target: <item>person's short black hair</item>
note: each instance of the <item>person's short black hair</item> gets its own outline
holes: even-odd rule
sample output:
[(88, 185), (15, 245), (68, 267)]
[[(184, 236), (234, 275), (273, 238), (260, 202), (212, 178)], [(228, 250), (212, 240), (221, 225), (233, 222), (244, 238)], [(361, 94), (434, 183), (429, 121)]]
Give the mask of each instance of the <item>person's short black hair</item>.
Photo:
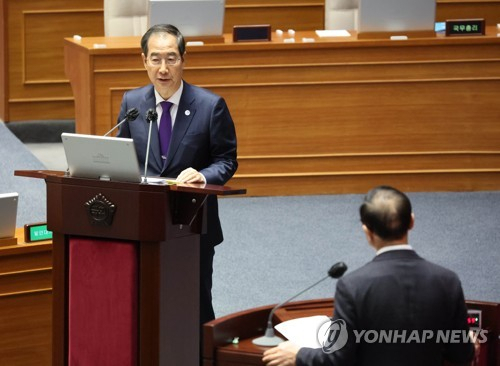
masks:
[(361, 222), (371, 231), (384, 240), (390, 241), (400, 239), (404, 237), (410, 229), (412, 218), (412, 207), (409, 199), (404, 193), (390, 186), (378, 186), (369, 191), (365, 198), (363, 203), (360, 208), (360, 212)]
[(148, 43), (149, 39), (152, 34), (161, 33), (166, 33), (171, 35), (175, 37), (177, 41), (178, 50), (182, 59), (184, 57), (185, 49), (185, 41), (184, 37), (177, 27), (173, 25), (169, 24), (157, 24), (150, 27), (142, 37), (141, 40), (141, 45), (142, 51), (147, 58), (148, 54)]

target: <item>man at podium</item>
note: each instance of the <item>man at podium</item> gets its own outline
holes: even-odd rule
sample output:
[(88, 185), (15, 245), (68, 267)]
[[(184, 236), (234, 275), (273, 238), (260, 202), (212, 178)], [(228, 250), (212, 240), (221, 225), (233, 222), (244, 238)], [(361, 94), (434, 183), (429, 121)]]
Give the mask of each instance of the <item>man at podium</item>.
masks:
[[(128, 110), (136, 107), (139, 111), (139, 117), (133, 122), (123, 123), (117, 137), (133, 138), (140, 164), (144, 166), (146, 159), (149, 126), (146, 116), (151, 109), (158, 117), (151, 136), (147, 172), (149, 176), (159, 176), (173, 178), (179, 182), (224, 185), (234, 174), (237, 168), (237, 144), (234, 124), (224, 99), (206, 90), (183, 81), (183, 71), (186, 52), (185, 38), (175, 26), (167, 24), (159, 24), (151, 27), (141, 38), (142, 59), (151, 83), (144, 87), (128, 91), (124, 94), (118, 121), (123, 120)], [(214, 246), (222, 242), (223, 238), (216, 196), (209, 196), (207, 200), (207, 232), (201, 235), (200, 262), (200, 320), (202, 324), (215, 318), (211, 295)]]
[(414, 220), (410, 201), (406, 195), (392, 187), (380, 186), (369, 192), (360, 208), (362, 227), (368, 242), (376, 251), (375, 259), (339, 280), (336, 287), (334, 317), (328, 338), (324, 341), (321, 348), (300, 348), (287, 341), (265, 352), (263, 360), (268, 366), (313, 365), (416, 365), (442, 365), (445, 360), (453, 364), (467, 364), (473, 359), (474, 351), (467, 322), (467, 311), (460, 281), (455, 273), (421, 258), (408, 243), (408, 231), (413, 228)]

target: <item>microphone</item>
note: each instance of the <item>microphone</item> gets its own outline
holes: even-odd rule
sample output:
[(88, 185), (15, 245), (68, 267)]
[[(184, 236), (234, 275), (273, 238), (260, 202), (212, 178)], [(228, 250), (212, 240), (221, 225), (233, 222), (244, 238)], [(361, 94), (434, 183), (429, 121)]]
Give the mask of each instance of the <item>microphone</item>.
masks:
[(297, 294), (283, 302), (276, 305), (271, 311), (268, 318), (266, 331), (264, 336), (254, 339), (252, 343), (259, 346), (275, 346), (284, 341), (282, 338), (275, 335), (274, 330), (272, 323), (272, 318), (276, 310), (289, 302), (310, 289), (317, 285), (329, 277), (337, 279), (341, 277), (345, 273), (347, 269), (347, 265), (343, 262), (338, 262), (331, 267), (328, 272), (328, 275), (323, 278), (307, 288), (303, 290)]
[(131, 122), (135, 120), (138, 117), (139, 113), (137, 108), (132, 108), (127, 111), (124, 119), (122, 120), (104, 135), (105, 136), (107, 136), (113, 131), (127, 121)]
[(152, 124), (157, 122), (158, 115), (155, 109), (151, 108), (147, 111), (146, 116), (146, 120), (148, 124), (149, 122), (149, 131), (147, 143), (146, 157), (145, 161), (144, 170), (144, 179), (142, 183), (148, 184), (147, 183), (147, 170), (149, 155), (150, 146), (151, 138)]

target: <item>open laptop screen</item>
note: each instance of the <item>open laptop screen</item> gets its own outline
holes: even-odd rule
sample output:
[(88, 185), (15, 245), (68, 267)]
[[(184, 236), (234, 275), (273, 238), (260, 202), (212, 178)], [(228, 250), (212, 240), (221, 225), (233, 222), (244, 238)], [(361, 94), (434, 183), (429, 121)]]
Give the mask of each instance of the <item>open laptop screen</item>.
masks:
[(225, 7), (225, 0), (149, 0), (149, 13), (148, 17), (149, 27), (156, 24), (171, 24), (177, 27), (185, 37), (216, 36), (222, 36), (223, 30)]
[(18, 193), (12, 192), (14, 193), (8, 193), (0, 194), (0, 238), (11, 238), (15, 236), (16, 222), (18, 203)]
[(68, 133), (64, 133), (61, 135), (70, 175), (74, 177), (87, 178), (127, 182), (134, 182), (141, 183), (141, 178), (140, 169), (133, 140), (128, 138), (109, 137)]
[(358, 32), (391, 32), (396, 31), (400, 32), (409, 31), (433, 31), (435, 23), (436, 4), (436, 0), (360, 0), (358, 14)]

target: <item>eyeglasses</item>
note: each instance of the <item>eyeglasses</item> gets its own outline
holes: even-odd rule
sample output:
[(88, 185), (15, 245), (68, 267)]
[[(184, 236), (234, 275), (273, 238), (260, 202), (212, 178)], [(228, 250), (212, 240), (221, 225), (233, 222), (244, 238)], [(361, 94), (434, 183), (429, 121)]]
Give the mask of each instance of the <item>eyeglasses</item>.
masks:
[(150, 58), (147, 58), (147, 63), (151, 66), (157, 67), (162, 65), (163, 61), (165, 61), (166, 65), (172, 66), (177, 64), (181, 59), (180, 57), (172, 56), (166, 57), (168, 58), (163, 58), (155, 56), (154, 56)]

